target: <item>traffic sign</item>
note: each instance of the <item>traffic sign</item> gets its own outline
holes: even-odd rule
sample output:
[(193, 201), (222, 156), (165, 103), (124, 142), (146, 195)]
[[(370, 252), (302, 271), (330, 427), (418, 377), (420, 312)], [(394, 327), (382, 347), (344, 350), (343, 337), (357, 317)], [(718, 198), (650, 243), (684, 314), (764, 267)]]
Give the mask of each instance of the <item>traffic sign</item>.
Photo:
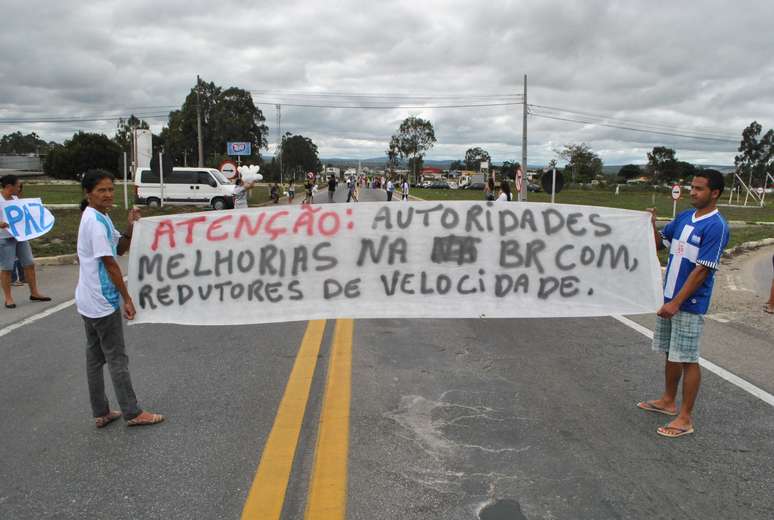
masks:
[(252, 154), (251, 149), (251, 142), (227, 142), (227, 155), (232, 156), (249, 156)]
[(673, 200), (678, 201), (681, 197), (681, 188), (679, 184), (672, 185), (672, 189), (671, 193)]
[(232, 161), (228, 160), (220, 164), (219, 169), (223, 175), (230, 179), (234, 178), (236, 175), (238, 170), (238, 166)]

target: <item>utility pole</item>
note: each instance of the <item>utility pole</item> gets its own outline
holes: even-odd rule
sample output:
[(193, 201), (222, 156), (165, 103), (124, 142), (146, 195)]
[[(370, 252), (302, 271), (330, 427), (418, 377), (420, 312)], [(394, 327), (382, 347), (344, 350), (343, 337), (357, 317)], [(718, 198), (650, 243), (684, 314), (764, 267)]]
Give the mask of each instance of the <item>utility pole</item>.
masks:
[(276, 111), (278, 134), (278, 138), (277, 153), (280, 172), (280, 184), (283, 184), (282, 154), (282, 141), (281, 118), (281, 104), (275, 104)]
[(200, 79), (198, 74), (197, 76), (196, 90), (197, 106), (197, 131), (198, 153), (198, 167), (204, 167), (204, 160), (202, 138), (201, 112), (200, 99)]
[(521, 165), (523, 174), (522, 181), (522, 190), (518, 192), (518, 201), (527, 201), (527, 188), (529, 184), (527, 176), (527, 117), (528, 113), (527, 96), (527, 75), (524, 73), (523, 90), (524, 88), (523, 97), (523, 122), (522, 145), (522, 161)]

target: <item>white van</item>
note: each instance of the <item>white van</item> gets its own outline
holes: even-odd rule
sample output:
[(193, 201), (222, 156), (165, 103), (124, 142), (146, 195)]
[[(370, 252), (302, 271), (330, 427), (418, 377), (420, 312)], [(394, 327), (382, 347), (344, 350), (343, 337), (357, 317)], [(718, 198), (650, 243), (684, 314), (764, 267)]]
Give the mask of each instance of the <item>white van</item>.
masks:
[[(235, 185), (231, 184), (219, 170), (210, 168), (174, 167), (171, 175), (164, 176), (164, 203), (171, 205), (208, 205), (217, 210), (233, 208), (234, 202), (233, 198)], [(145, 204), (150, 207), (159, 207), (161, 203), (161, 187), (159, 175), (148, 168), (138, 168), (135, 174), (135, 204)]]

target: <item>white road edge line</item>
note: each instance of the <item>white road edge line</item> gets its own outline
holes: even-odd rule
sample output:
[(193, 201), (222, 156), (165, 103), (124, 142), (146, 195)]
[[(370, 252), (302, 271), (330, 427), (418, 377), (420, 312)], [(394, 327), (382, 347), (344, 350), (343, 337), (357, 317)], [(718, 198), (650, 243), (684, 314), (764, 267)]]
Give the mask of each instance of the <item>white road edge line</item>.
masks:
[[(774, 407), (774, 395), (773, 395), (717, 365), (701, 357), (699, 361), (700, 366), (756, 397), (768, 404)], [(611, 317), (647, 337), (653, 340), (653, 332), (647, 328), (621, 315), (611, 315)]]
[(0, 337), (4, 336), (17, 329), (40, 320), (48, 316), (71, 306), (75, 303), (75, 299), (71, 299), (55, 306), (47, 309), (40, 313), (34, 315), (12, 324), (0, 330)]

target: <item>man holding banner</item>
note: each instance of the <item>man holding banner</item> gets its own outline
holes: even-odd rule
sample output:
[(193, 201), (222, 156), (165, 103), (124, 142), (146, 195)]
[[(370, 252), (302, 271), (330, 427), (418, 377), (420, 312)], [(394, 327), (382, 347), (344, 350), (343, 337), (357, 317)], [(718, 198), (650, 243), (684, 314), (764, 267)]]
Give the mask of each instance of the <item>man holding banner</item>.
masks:
[[(3, 292), (5, 309), (12, 309), (16, 308), (11, 291), (12, 272), (17, 257), (22, 267), (30, 290), (30, 301), (48, 301), (52, 299), (39, 293), (37, 285), (34, 260), (30, 246), (27, 240), (17, 239), (16, 226), (12, 228), (7, 219), (8, 211), (0, 211), (0, 281)], [(21, 183), (18, 177), (14, 175), (7, 175), (0, 178), (0, 202), (19, 200), (18, 195)], [(32, 223), (37, 227), (44, 218), (45, 214), (41, 204), (37, 204), (40, 208), (40, 219), (32, 219)], [(19, 214), (22, 210), (14, 207), (15, 212), (9, 212), (14, 215)], [(4, 204), (3, 210), (9, 205)], [(25, 216), (30, 214), (28, 210)]]
[[(704, 318), (709, 306), (715, 273), (719, 266), (720, 258), (729, 240), (728, 225), (715, 207), (724, 187), (724, 179), (719, 172), (710, 170), (697, 173), (691, 182), (691, 202), (695, 209), (682, 212), (659, 233), (655, 228), (655, 210), (651, 210), (657, 248), (670, 247), (670, 252), (664, 285), (664, 303), (657, 313), (657, 319), (653, 340), (653, 351), (666, 353), (665, 389), (660, 399), (636, 404), (644, 410), (677, 417), (657, 430), (658, 435), (674, 438), (693, 433), (692, 411), (699, 390), (701, 375), (699, 363), (700, 357), (699, 345), (703, 330)], [(678, 410), (676, 403), (678, 387), (681, 377), (683, 381), (682, 402)]]

